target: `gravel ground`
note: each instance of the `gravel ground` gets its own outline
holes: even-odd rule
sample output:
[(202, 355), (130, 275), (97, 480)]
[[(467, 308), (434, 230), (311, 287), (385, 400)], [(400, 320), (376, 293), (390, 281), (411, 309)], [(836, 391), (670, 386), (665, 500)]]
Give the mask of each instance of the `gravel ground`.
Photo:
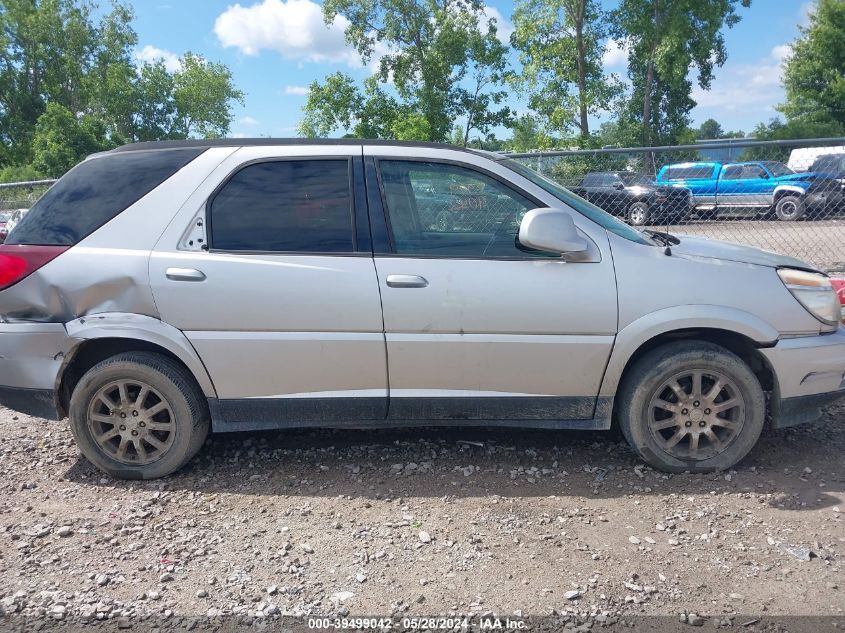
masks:
[(327, 430), (213, 436), (187, 468), (166, 480), (126, 483), (103, 476), (78, 455), (67, 426), (0, 410), (0, 616), (0, 622), (61, 625), (102, 620), (119, 627), (185, 628), (186, 618), (201, 618), (203, 622), (285, 615), (402, 616), (456, 614), (549, 617), (557, 624), (549, 630), (630, 627), (660, 615), (684, 629), (691, 624), (757, 630), (755, 621), (781, 615), (831, 616), (807, 630), (845, 629), (843, 557), (845, 553), (845, 424), (845, 406), (830, 407), (818, 425), (770, 433), (735, 471), (710, 475), (664, 475), (640, 463), (616, 434), (475, 429)]

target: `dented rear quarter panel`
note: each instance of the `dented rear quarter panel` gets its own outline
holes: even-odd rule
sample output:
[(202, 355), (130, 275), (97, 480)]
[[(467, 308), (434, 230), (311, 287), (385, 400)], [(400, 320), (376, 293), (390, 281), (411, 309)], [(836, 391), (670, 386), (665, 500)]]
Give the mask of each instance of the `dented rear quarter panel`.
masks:
[[(118, 312), (159, 318), (149, 281), (149, 259), (152, 248), (190, 194), (205, 181), (218, 164), (238, 148), (220, 147), (207, 150), (159, 186), (74, 246), (18, 283), (0, 292), (0, 316), (7, 323), (64, 323), (89, 315)], [(94, 156), (87, 160), (102, 160), (104, 156)]]

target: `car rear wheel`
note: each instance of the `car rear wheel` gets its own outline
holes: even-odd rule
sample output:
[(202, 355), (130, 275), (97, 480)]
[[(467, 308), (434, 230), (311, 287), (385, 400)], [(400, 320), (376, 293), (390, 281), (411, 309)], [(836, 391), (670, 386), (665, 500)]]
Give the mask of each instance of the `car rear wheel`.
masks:
[(682, 341), (662, 346), (646, 354), (628, 371), (617, 395), (619, 424), (627, 440), (643, 460), (658, 469), (670, 472), (708, 472), (730, 468), (743, 458), (757, 442), (764, 424), (765, 414), (764, 394), (757, 378), (744, 361), (726, 349), (705, 341)]
[(627, 215), (629, 223), (634, 226), (644, 226), (649, 222), (650, 216), (650, 211), (647, 203), (643, 202), (635, 202), (629, 206)]
[(775, 213), (779, 220), (784, 221), (795, 221), (801, 218), (805, 212), (805, 206), (804, 202), (799, 196), (787, 195), (782, 197), (776, 202), (775, 209)]
[(151, 479), (165, 476), (179, 469), (193, 457), (202, 445), (208, 433), (209, 419), (207, 405), (189, 373), (178, 363), (164, 355), (147, 352), (126, 352), (104, 360), (85, 373), (76, 386), (71, 397), (69, 412), (72, 431), (82, 454), (96, 467), (114, 477), (124, 479)]

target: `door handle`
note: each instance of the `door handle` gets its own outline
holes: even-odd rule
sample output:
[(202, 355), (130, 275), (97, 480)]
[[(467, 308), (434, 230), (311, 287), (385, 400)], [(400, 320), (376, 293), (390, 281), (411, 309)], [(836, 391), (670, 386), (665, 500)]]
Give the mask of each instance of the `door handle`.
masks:
[(428, 282), (424, 277), (416, 275), (393, 274), (386, 277), (386, 285), (393, 288), (424, 288), (428, 286)]
[(176, 268), (172, 267), (166, 269), (166, 277), (171, 280), (176, 281), (183, 281), (198, 282), (206, 280), (206, 276), (202, 271), (189, 268)]

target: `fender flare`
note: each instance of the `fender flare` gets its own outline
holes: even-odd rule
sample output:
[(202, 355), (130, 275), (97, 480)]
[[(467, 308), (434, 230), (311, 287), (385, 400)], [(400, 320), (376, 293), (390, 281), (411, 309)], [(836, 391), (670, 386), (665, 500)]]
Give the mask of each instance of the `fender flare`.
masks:
[(785, 184), (776, 186), (773, 192), (773, 201), (777, 200), (780, 194), (789, 193), (794, 193), (800, 196), (804, 196), (806, 193), (806, 189), (801, 187), (797, 185), (787, 185)]
[(644, 344), (658, 336), (679, 330), (707, 328), (705, 329), (722, 330), (741, 335), (762, 346), (771, 346), (778, 340), (779, 332), (771, 325), (753, 314), (738, 309), (715, 305), (685, 305), (666, 308), (644, 315), (623, 328), (617, 335), (604, 375), (599, 394), (601, 396), (614, 396), (618, 388), (623, 372), (631, 358)]
[[(117, 338), (144, 341), (162, 347), (178, 358), (188, 369), (197, 381), (206, 398), (216, 398), (216, 390), (205, 366), (192, 345), (182, 331), (155, 318), (143, 315), (127, 313), (101, 313), (76, 319), (65, 324), (68, 336), (72, 341), (72, 347), (66, 355), (65, 368), (71, 360), (80, 346), (86, 341), (110, 338)], [(64, 375), (64, 366), (59, 375)]]

